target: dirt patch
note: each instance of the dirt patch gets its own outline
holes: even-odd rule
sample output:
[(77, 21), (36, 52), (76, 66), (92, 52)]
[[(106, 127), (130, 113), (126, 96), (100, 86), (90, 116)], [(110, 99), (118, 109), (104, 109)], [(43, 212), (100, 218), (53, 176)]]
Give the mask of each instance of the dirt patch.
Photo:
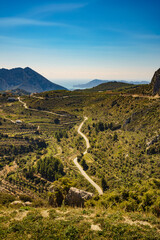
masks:
[(29, 211), (25, 211), (21, 212), (17, 212), (19, 213), (15, 216), (17, 217), (14, 217), (14, 220), (20, 221), (24, 220), (22, 219), (25, 218), (27, 216), (28, 212)]
[(42, 210), (41, 213), (41, 215), (45, 218), (49, 217), (49, 213), (48, 210)]
[(137, 225), (150, 226), (148, 227), (153, 228), (153, 226), (149, 223), (144, 221), (140, 221), (136, 220), (137, 221), (132, 221), (132, 220), (126, 217), (124, 217), (125, 221), (125, 223), (132, 225)]
[(93, 225), (92, 223), (91, 228), (91, 230), (94, 231), (102, 231), (102, 230), (99, 225)]

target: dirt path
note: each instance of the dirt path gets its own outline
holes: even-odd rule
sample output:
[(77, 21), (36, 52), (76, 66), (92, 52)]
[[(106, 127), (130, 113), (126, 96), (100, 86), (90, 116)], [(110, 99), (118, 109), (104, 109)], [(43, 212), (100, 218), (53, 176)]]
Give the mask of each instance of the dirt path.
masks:
[(17, 122), (8, 118), (4, 118), (6, 117), (3, 118), (15, 124)]
[(38, 113), (38, 111), (50, 114), (58, 116), (66, 117), (66, 115), (64, 115), (52, 112), (44, 110), (40, 110), (31, 108), (28, 107), (26, 103), (21, 100), (19, 96), (18, 98), (19, 102), (22, 103), (25, 109), (28, 109), (32, 111), (37, 111)]
[[(93, 187), (95, 187), (99, 194), (99, 195), (103, 195), (103, 192), (101, 188), (91, 179), (83, 169), (79, 163), (78, 164), (77, 158), (77, 156), (74, 160), (74, 163), (81, 173), (87, 180), (88, 181), (90, 182)], [(85, 155), (88, 151), (88, 149), (90, 146), (88, 138), (81, 132), (81, 129), (85, 121), (89, 119), (86, 117), (84, 117), (84, 120), (80, 125), (77, 131), (78, 131), (78, 132), (84, 139), (86, 143), (86, 150), (83, 154)]]
[(159, 99), (160, 99), (160, 96), (158, 94), (154, 96), (144, 95), (140, 95), (142, 94), (138, 95), (140, 94), (122, 94), (122, 96), (126, 97), (130, 96), (134, 98), (146, 98), (150, 100)]

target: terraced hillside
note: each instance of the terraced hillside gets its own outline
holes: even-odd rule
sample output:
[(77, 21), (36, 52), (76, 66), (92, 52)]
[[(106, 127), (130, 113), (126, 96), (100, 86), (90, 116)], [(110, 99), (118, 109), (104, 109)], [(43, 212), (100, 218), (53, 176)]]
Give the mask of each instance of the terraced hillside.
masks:
[[(160, 146), (160, 98), (138, 95), (133, 95), (124, 91), (111, 92), (59, 91), (52, 91), (30, 96), (23, 96), (19, 98), (19, 101), (9, 102), (7, 95), (0, 95), (0, 112), (1, 110), (0, 129), (1, 137), (0, 142), (2, 151), (1, 152), (1, 183), (0, 188), (3, 193), (12, 194), (15, 199), (19, 199), (24, 193), (31, 198), (32, 206), (48, 206), (48, 204), (55, 206), (60, 204), (64, 207), (66, 194), (72, 186), (94, 193), (94, 197), (85, 203), (86, 208), (102, 208), (106, 211), (121, 211), (125, 216), (124, 212), (130, 213), (136, 212), (138, 221), (140, 221), (139, 213), (147, 214), (157, 220), (160, 215), (160, 192), (159, 188), (160, 184), (159, 162)], [(94, 188), (81, 174), (78, 169), (74, 164), (74, 160), (76, 155), (79, 163), (96, 184), (102, 187), (104, 194), (99, 196)], [(84, 116), (88, 117), (81, 130), (89, 140), (90, 147), (85, 155), (83, 154), (86, 148), (84, 139), (77, 132), (79, 126), (82, 121)], [(113, 228), (108, 229), (104, 223), (105, 219), (102, 216), (96, 223), (102, 230), (103, 237), (109, 237), (109, 231), (114, 232)], [(158, 239), (159, 232), (156, 229), (151, 239)], [(137, 232), (140, 231), (144, 232), (144, 238), (134, 238), (137, 239), (146, 239), (146, 230), (140, 228)], [(2, 201), (9, 206), (11, 200)], [(78, 232), (81, 225), (78, 221)], [(49, 194), (51, 188), (55, 191)], [(130, 223), (124, 221), (122, 225)], [(130, 230), (134, 230), (134, 223)], [(20, 119), (20, 124), (15, 121)], [(102, 235), (95, 235), (97, 238)]]

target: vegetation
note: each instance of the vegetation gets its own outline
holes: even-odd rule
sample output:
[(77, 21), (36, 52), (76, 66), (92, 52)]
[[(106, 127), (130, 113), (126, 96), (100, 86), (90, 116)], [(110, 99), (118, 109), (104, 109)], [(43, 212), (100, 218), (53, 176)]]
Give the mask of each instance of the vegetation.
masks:
[[(77, 91), (73, 92), (65, 91), (56, 91), (46, 92), (32, 96), (23, 96), (22, 100), (31, 108), (25, 109), (19, 101), (8, 102), (8, 95), (0, 95), (0, 101), (2, 112), (0, 120), (0, 193), (1, 191), (0, 202), (2, 206), (2, 217), (4, 224), (1, 225), (0, 234), (4, 233), (4, 239), (21, 239), (22, 234), (27, 239), (48, 239), (52, 238), (61, 239), (160, 239), (159, 232), (160, 202), (160, 173), (159, 169), (160, 139), (160, 98), (151, 98), (146, 95), (142, 97), (140, 92), (132, 88), (140, 96), (132, 96), (133, 92), (124, 89), (120, 91), (104, 92)], [(65, 205), (65, 197), (71, 186), (86, 190), (94, 193), (94, 197), (85, 203), (85, 209), (71, 209)], [(101, 186), (104, 192), (103, 196), (98, 196), (95, 190), (80, 174), (73, 162), (76, 155), (83, 168), (94, 181)], [(88, 120), (84, 125), (82, 130), (90, 141), (90, 147), (87, 154), (83, 155), (86, 147), (83, 138), (77, 134), (77, 127), (82, 122), (83, 116), (87, 116)], [(28, 201), (32, 203), (32, 207), (26, 210), (27, 206), (14, 212), (10, 208), (10, 203), (20, 199), (24, 203)], [(26, 216), (19, 220), (11, 216), (19, 214), (24, 211)], [(96, 231), (92, 230), (91, 225), (99, 226), (100, 230)], [(23, 124), (13, 123), (20, 118)], [(47, 218), (43, 216), (43, 210), (48, 212)], [(59, 207), (59, 214), (57, 209), (51, 209)]]
[(61, 162), (57, 159), (52, 156), (48, 157), (45, 157), (45, 158), (38, 161), (37, 164), (37, 172), (41, 174), (41, 176), (50, 181), (54, 181), (63, 176), (64, 175), (63, 166)]
[(159, 221), (155, 216), (151, 215), (140, 214), (136, 212), (128, 213), (110, 210), (107, 211), (102, 209), (92, 208), (87, 208), (84, 210), (80, 209), (62, 208), (55, 209), (47, 208), (28, 208), (22, 207), (19, 209), (7, 209), (5, 208), (1, 209), (1, 213), (0, 236), (3, 239), (61, 239), (71, 240), (74, 239), (111, 239), (139, 239), (148, 240), (146, 239), (156, 240), (160, 239), (158, 231)]
[(136, 85), (132, 84), (131, 84), (120, 82), (112, 81), (114, 82), (111, 82), (103, 83), (97, 86), (90, 89), (89, 91), (109, 91), (107, 90), (111, 91), (109, 90), (113, 91), (115, 90), (117, 91), (121, 91), (127, 89), (131, 89), (136, 87)]

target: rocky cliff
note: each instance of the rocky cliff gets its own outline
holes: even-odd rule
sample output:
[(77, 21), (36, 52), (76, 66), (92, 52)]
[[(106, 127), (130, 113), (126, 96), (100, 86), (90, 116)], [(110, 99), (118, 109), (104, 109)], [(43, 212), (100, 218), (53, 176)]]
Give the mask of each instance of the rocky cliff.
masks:
[(160, 67), (155, 73), (152, 79), (151, 84), (153, 91), (154, 96), (156, 94), (160, 94)]

